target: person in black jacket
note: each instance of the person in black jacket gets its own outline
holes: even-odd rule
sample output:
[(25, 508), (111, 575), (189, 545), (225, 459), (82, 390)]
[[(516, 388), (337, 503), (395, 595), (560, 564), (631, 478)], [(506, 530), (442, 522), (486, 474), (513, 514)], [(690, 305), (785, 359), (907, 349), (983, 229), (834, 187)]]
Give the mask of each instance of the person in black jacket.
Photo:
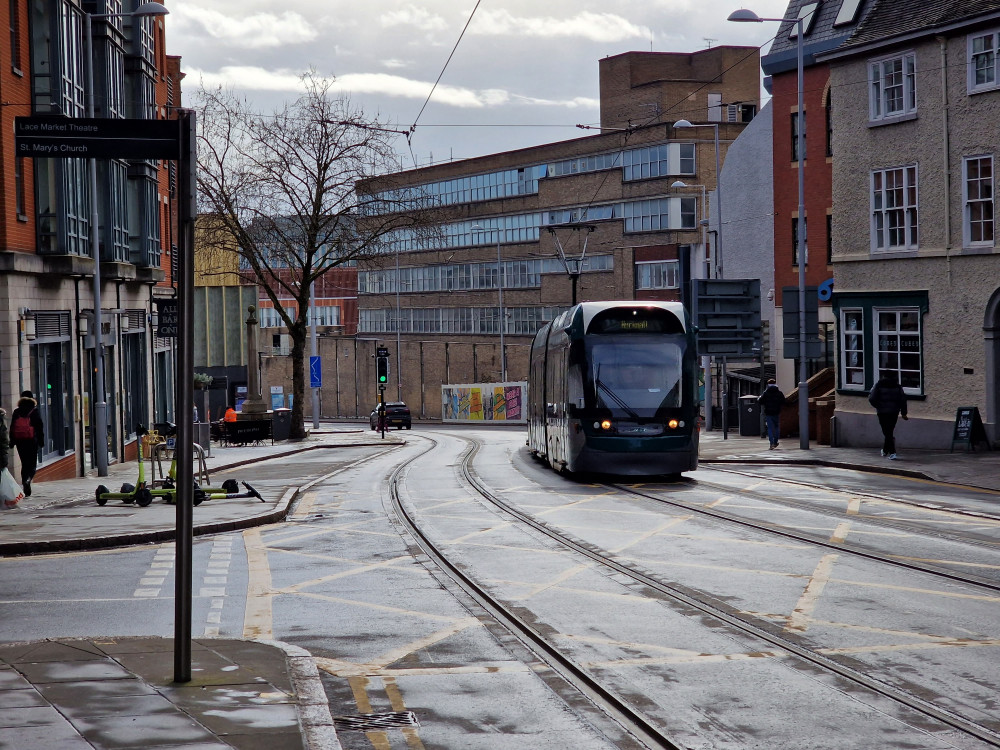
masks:
[(907, 402), (905, 393), (899, 383), (895, 372), (885, 371), (869, 393), (869, 402), (875, 408), (884, 439), (881, 455), (893, 460), (897, 460), (894, 431), (899, 415), (907, 421)]
[(38, 452), (44, 445), (44, 425), (37, 407), (37, 403), (30, 389), (22, 392), (16, 408), (11, 415), (9, 431), (10, 439), (16, 448), (21, 464), (21, 482), (26, 496), (31, 496), (31, 484), (37, 469)]
[(785, 401), (785, 396), (778, 387), (774, 379), (770, 379), (764, 391), (757, 400), (762, 407), (769, 441), (769, 450), (773, 450), (778, 447), (780, 413)]

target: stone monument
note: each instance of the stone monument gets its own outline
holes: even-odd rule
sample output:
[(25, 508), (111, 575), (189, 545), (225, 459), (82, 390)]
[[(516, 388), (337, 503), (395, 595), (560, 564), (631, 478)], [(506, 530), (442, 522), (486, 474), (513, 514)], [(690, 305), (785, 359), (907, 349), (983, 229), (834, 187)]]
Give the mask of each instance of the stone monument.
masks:
[(257, 419), (268, 418), (268, 404), (261, 398), (261, 388), (258, 358), (258, 320), (256, 316), (256, 307), (252, 305), (248, 307), (249, 316), (246, 321), (248, 361), (247, 370), (247, 397), (242, 406), (238, 419)]

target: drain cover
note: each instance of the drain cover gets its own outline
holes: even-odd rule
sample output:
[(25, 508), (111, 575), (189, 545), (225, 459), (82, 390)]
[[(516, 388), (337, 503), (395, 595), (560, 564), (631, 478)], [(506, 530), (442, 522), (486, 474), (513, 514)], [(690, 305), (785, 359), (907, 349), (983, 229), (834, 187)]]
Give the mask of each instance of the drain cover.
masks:
[(415, 714), (411, 711), (379, 713), (350, 716), (340, 716), (334, 718), (335, 727), (340, 730), (359, 731), (363, 732), (411, 726), (419, 726)]

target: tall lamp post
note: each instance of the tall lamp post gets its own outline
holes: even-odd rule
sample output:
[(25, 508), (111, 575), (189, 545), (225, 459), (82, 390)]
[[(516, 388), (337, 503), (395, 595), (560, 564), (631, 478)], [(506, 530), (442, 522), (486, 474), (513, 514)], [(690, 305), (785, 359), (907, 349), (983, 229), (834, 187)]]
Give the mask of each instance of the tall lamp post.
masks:
[[(90, 242), (94, 265), (93, 281), (94, 315), (94, 414), (91, 432), (91, 442), (94, 455), (94, 461), (99, 477), (108, 476), (108, 455), (107, 444), (108, 422), (105, 386), (105, 372), (101, 291), (101, 264), (99, 234), (99, 219), (97, 185), (97, 165), (95, 157), (89, 160), (89, 173), (91, 208), (90, 217)], [(84, 39), (87, 70), (87, 85), (86, 108), (87, 117), (93, 119), (95, 115), (94, 68), (95, 62), (93, 53), (92, 22), (94, 18), (104, 20), (113, 18), (163, 16), (169, 13), (166, 7), (156, 2), (145, 2), (134, 11), (127, 13), (84, 14)], [(190, 420), (190, 413), (183, 417)]]
[(478, 225), (473, 225), (469, 228), (475, 232), (485, 233), (491, 231), (496, 231), (497, 235), (497, 242), (496, 246), (497, 252), (498, 280), (499, 327), (500, 347), (501, 375), (501, 382), (507, 382), (507, 374), (504, 331), (505, 325), (505, 317), (503, 293), (504, 283), (504, 276), (502, 259), (501, 254), (501, 232), (500, 228), (492, 229), (487, 229)]
[(803, 50), (804, 22), (810, 16), (786, 18), (764, 18), (747, 9), (739, 9), (730, 14), (727, 20), (735, 22), (792, 22), (797, 24), (796, 40), (797, 70), (797, 108), (799, 123), (797, 134), (798, 210), (797, 236), (798, 250), (799, 366), (798, 396), (800, 449), (809, 450), (808, 392), (806, 358), (806, 244), (807, 234), (804, 198), (805, 134), (804, 111), (804, 59)]

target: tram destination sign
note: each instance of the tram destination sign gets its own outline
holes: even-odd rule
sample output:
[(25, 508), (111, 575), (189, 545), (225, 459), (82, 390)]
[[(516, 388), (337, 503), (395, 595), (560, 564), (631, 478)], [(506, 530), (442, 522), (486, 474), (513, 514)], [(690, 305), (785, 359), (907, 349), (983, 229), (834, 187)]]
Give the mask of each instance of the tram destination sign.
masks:
[(15, 117), (15, 155), (22, 157), (148, 159), (180, 159), (180, 128), (178, 120), (161, 120), (98, 118), (70, 118), (59, 116)]

